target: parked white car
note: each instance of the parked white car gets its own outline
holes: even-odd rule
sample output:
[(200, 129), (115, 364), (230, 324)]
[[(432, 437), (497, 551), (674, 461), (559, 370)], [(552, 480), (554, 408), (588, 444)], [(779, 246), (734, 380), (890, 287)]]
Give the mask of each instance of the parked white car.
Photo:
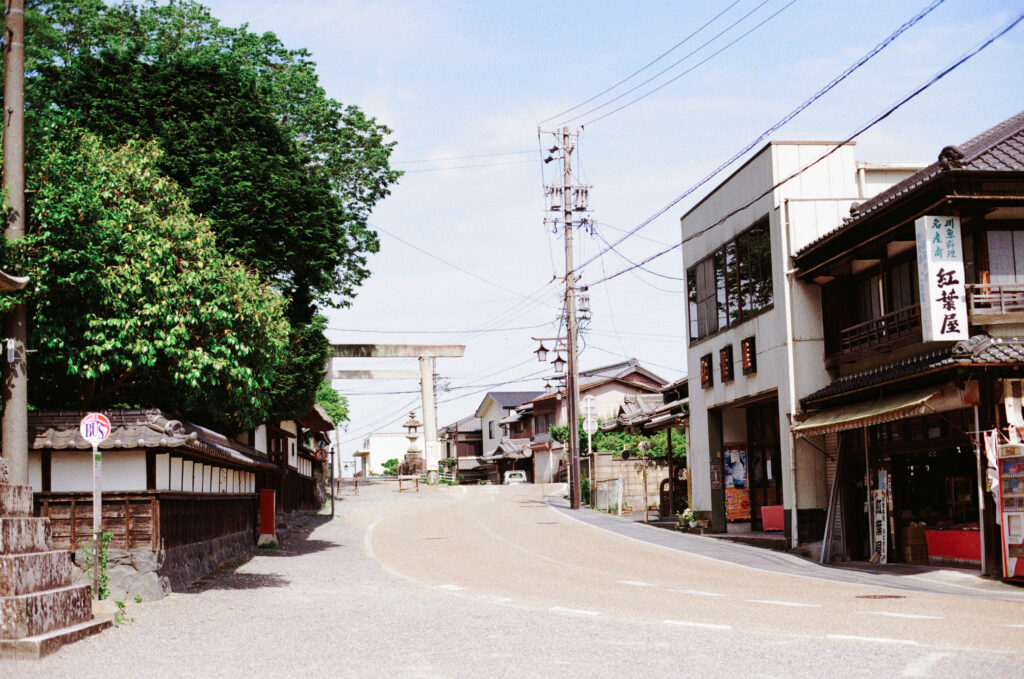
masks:
[(527, 479), (526, 472), (521, 470), (512, 470), (504, 472), (503, 484), (507, 485), (528, 483)]

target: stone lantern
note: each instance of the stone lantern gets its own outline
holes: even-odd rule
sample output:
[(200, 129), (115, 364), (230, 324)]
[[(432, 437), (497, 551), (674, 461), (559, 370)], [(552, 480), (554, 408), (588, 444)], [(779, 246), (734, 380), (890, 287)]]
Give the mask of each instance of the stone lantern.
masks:
[(418, 442), (420, 435), (417, 430), (423, 424), (415, 419), (415, 412), (411, 410), (409, 418), (403, 425), (407, 430), (406, 435), (410, 442), (404, 460), (404, 464), (407, 474), (419, 474), (423, 472), (424, 468), (424, 463), (423, 452)]

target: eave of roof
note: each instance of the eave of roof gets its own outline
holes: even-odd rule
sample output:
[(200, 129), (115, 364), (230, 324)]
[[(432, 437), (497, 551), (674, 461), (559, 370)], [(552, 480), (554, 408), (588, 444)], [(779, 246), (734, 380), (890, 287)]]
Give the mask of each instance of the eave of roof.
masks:
[(857, 228), (894, 205), (901, 202), (947, 176), (952, 176), (961, 172), (973, 173), (988, 172), (1015, 172), (1024, 171), (1024, 112), (1020, 112), (959, 146), (948, 146), (942, 149), (936, 161), (894, 185), (859, 204), (851, 207), (851, 217), (844, 220), (843, 224), (801, 248), (796, 255), (797, 266), (813, 252), (825, 246), (841, 234)]

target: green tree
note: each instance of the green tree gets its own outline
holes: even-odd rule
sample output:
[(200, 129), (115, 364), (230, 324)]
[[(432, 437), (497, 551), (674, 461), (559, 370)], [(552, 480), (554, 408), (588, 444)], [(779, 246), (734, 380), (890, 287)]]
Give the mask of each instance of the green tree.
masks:
[(55, 109), (78, 112), (83, 122), (107, 144), (117, 146), (135, 138), (153, 141), (162, 152), (156, 168), (179, 183), (194, 210), (209, 220), (220, 249), (239, 259), (270, 283), (287, 299), (286, 355), (273, 382), (273, 417), (294, 417), (312, 406), (328, 352), (318, 308), (347, 306), (368, 273), (367, 254), (378, 251), (378, 238), (366, 222), (372, 207), (388, 193), (400, 174), (388, 166), (393, 143), (385, 140), (390, 131), (354, 106), (345, 106), (325, 95), (307, 51), (287, 49), (275, 35), (222, 26), (201, 4), (187, 0), (106, 5), (99, 0), (30, 2), (27, 100), (33, 113)]
[(321, 405), (336, 426), (342, 423), (349, 421), (349, 407), (347, 399), (341, 396), (326, 382), (321, 382), (316, 395), (317, 403)]
[(392, 458), (381, 464), (385, 475), (392, 476), (397, 475), (397, 471), (399, 464), (399, 460), (396, 458)]
[[(665, 459), (668, 453), (667, 430), (659, 431), (651, 435), (643, 435), (625, 432), (604, 432), (599, 430), (594, 433), (592, 449), (596, 452), (612, 452), (617, 456), (626, 448), (635, 456), (640, 456), (638, 445), (642, 441), (646, 441), (651, 445), (645, 456), (654, 459)], [(683, 430), (673, 430), (672, 450), (674, 459), (686, 459), (686, 443)], [(550, 427), (551, 438), (564, 444), (568, 442), (569, 426), (557, 425)], [(579, 419), (579, 438), (581, 451), (585, 452), (588, 447), (588, 436), (583, 428), (584, 418)]]
[(235, 428), (249, 427), (264, 420), (270, 408), (270, 386), (283, 356), (287, 325), (284, 299), (237, 259), (220, 252), (208, 222), (193, 215), (181, 189), (158, 171), (161, 153), (155, 144), (133, 140), (114, 150), (64, 116), (58, 115), (38, 126), (28, 160), (30, 234), (12, 246), (4, 241), (2, 258), (32, 278), (29, 287), (20, 294), (0, 297), (0, 313), (16, 301), (29, 305), (31, 349), (30, 400), (38, 406), (95, 408), (152, 404), (199, 421)]

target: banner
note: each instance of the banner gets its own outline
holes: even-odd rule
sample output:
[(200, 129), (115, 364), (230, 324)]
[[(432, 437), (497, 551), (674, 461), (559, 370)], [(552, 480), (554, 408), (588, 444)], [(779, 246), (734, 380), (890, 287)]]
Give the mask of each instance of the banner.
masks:
[(872, 490), (873, 528), (872, 563), (881, 564), (887, 564), (888, 536), (888, 506), (886, 490)]
[(915, 221), (923, 341), (958, 341), (968, 338), (968, 319), (966, 303), (966, 284), (959, 219), (955, 217), (937, 216), (924, 216)]

